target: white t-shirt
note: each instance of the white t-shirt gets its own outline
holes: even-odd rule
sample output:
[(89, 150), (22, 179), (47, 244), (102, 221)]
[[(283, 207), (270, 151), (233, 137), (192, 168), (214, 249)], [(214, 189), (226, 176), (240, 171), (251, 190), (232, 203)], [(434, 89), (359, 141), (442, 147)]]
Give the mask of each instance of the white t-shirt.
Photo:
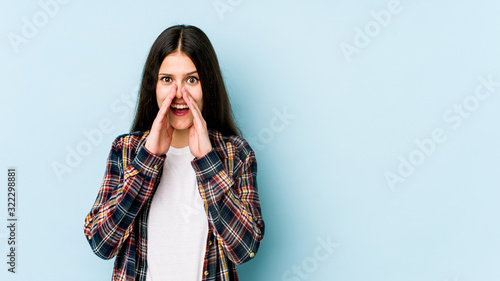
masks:
[(187, 147), (181, 148), (169, 147), (160, 181), (152, 201), (148, 219), (147, 242), (147, 259), (148, 265), (146, 277), (146, 281), (175, 281), (179, 280), (186, 281), (200, 281), (202, 277), (203, 267), (208, 231), (208, 222), (203, 202), (198, 190), (195, 172), (191, 165), (191, 161), (195, 158)]

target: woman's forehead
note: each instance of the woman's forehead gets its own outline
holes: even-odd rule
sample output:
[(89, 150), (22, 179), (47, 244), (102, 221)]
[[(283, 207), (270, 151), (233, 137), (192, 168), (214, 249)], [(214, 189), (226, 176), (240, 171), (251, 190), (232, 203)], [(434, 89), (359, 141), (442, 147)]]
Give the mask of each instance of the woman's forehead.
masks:
[(185, 54), (181, 52), (176, 52), (170, 54), (165, 57), (160, 67), (160, 73), (169, 74), (191, 74), (197, 70), (194, 64), (190, 58)]

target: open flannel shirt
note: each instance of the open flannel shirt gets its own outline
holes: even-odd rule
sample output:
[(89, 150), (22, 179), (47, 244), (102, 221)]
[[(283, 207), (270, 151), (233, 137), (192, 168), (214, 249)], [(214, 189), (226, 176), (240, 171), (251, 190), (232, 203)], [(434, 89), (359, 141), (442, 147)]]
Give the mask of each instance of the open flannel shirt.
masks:
[[(204, 204), (209, 226), (203, 270), (202, 280), (238, 280), (236, 266), (253, 258), (264, 235), (264, 222), (262, 218), (256, 180), (257, 167), (254, 152), (246, 141), (238, 136), (222, 136), (220, 132), (209, 129), (209, 136), (213, 149), (202, 158), (194, 158), (191, 163), (196, 173), (198, 188)], [(159, 183), (166, 156), (156, 156), (144, 147), (149, 131), (119, 135), (113, 143), (107, 162), (107, 167), (102, 184), (93, 207), (85, 219), (84, 233), (94, 253), (104, 259), (110, 259), (116, 256), (112, 281), (145, 281), (147, 269), (147, 224), (148, 214), (154, 193)]]

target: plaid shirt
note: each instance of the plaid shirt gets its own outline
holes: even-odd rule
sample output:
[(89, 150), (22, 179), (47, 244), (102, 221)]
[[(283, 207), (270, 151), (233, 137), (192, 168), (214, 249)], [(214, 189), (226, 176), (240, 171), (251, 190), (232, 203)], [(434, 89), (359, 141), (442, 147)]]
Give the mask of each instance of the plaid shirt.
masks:
[[(217, 131), (209, 130), (209, 136), (213, 149), (205, 157), (193, 159), (191, 163), (195, 171), (200, 194), (203, 199), (209, 227), (205, 255), (202, 280), (210, 281), (221, 280), (225, 281), (238, 280), (236, 266), (253, 258), (264, 235), (264, 224), (261, 214), (256, 178), (257, 167), (254, 152), (246, 141), (238, 136), (223, 136)], [(104, 259), (110, 259), (116, 256), (112, 281), (145, 281), (147, 269), (147, 225), (148, 213), (154, 193), (160, 180), (166, 155), (158, 156), (151, 153), (144, 147), (149, 131), (120, 135), (113, 143), (107, 162), (107, 167), (102, 184), (93, 207), (85, 219), (84, 233), (94, 253)]]

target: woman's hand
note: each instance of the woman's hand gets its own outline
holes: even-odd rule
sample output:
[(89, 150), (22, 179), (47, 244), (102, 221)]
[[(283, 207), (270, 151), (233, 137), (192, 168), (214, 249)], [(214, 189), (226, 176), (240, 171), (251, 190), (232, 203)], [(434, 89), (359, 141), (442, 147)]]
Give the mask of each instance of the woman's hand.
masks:
[(191, 153), (197, 158), (202, 158), (212, 150), (212, 148), (208, 134), (206, 122), (203, 118), (200, 110), (198, 106), (192, 97), (185, 88), (182, 88), (183, 99), (187, 102), (193, 116), (193, 125), (189, 129), (189, 145)]
[(148, 137), (145, 146), (148, 150), (156, 155), (161, 156), (166, 154), (170, 146), (172, 139), (174, 128), (169, 124), (168, 115), (170, 108), (171, 103), (176, 94), (177, 90), (177, 86), (174, 84), (170, 92), (163, 102), (152, 125), (149, 136)]

